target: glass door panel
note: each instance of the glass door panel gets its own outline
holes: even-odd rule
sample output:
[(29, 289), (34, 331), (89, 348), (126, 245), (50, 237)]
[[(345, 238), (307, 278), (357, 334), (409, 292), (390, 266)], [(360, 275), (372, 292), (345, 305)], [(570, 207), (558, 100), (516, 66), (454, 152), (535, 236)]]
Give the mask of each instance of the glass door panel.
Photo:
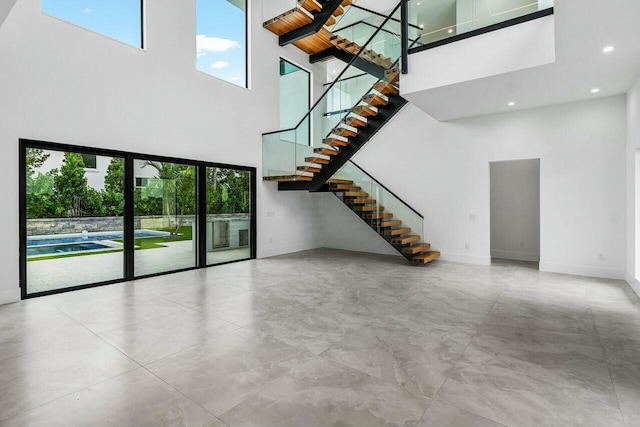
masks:
[[(122, 279), (124, 275), (124, 257), (123, 253), (124, 231), (124, 158), (102, 156), (85, 153), (26, 147), (26, 286), (26, 295)], [(90, 164), (85, 164), (85, 159), (90, 159)]]
[(244, 170), (207, 167), (206, 172), (207, 193), (206, 210), (207, 214), (206, 221), (206, 260), (208, 265), (251, 258), (251, 190), (250, 186), (251, 172)]
[(135, 181), (134, 200), (134, 219), (135, 239), (134, 266), (135, 276), (141, 276), (188, 268), (196, 266), (196, 213), (197, 209), (196, 196), (196, 167), (192, 165), (148, 160), (134, 159), (134, 177)]

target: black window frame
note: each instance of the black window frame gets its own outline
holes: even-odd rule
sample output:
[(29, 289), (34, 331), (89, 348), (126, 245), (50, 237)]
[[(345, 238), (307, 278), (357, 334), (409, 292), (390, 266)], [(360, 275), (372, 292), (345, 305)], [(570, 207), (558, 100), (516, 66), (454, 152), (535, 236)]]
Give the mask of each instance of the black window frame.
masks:
[[(45, 141), (20, 138), (19, 143), (19, 279), (22, 300), (43, 296), (102, 286), (198, 269), (209, 268), (232, 263), (248, 261), (257, 258), (257, 168), (247, 166), (138, 153)], [(27, 259), (27, 189), (26, 150), (32, 148), (109, 157), (123, 158), (125, 163), (125, 178), (124, 235), (125, 239), (124, 252), (124, 273), (122, 279), (118, 279), (40, 292), (28, 293)], [(134, 176), (134, 159), (179, 163), (196, 167), (196, 201), (197, 205), (196, 226), (196, 265), (192, 267), (145, 275), (136, 276), (134, 272), (134, 233), (135, 229), (134, 202), (135, 181)], [(206, 167), (242, 170), (250, 172), (250, 257), (243, 259), (207, 265), (206, 240)]]

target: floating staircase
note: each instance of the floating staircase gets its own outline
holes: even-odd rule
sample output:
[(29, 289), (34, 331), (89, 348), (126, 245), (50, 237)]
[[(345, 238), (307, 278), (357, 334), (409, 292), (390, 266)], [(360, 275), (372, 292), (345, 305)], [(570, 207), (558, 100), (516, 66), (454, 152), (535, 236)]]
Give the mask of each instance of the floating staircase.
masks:
[(412, 229), (403, 225), (403, 221), (380, 205), (358, 186), (353, 181), (340, 179), (331, 179), (328, 183), (330, 187), (330, 191), (366, 223), (408, 260), (416, 264), (427, 264), (440, 256), (440, 252), (430, 250), (430, 244), (421, 242), (421, 235), (412, 234)]
[[(408, 260), (413, 263), (424, 265), (440, 256), (439, 252), (430, 250), (430, 244), (421, 242), (423, 220), (420, 215), (351, 161), (351, 157), (375, 135), (408, 102), (399, 95), (400, 69), (399, 35), (394, 32), (391, 18), (399, 13), (400, 3), (380, 25), (362, 21), (372, 34), (365, 40), (349, 40), (354, 36), (361, 37), (363, 32), (347, 31), (359, 22), (351, 23), (341, 29), (336, 29), (338, 21), (354, 7), (351, 0), (298, 0), (292, 9), (264, 22), (263, 27), (278, 36), (280, 45), (292, 44), (308, 54), (311, 63), (336, 58), (348, 65), (295, 128), (263, 134), (263, 180), (278, 182), (278, 190), (330, 191)], [(342, 100), (345, 91), (336, 86), (342, 75), (349, 75), (345, 80), (362, 77), (363, 87), (357, 86), (360, 92), (352, 93), (347, 90), (347, 102)], [(310, 123), (313, 119), (317, 129), (325, 128), (326, 136), (315, 141), (311, 140)], [(329, 108), (332, 90), (339, 94), (339, 107)], [(328, 104), (323, 110), (321, 102)]]

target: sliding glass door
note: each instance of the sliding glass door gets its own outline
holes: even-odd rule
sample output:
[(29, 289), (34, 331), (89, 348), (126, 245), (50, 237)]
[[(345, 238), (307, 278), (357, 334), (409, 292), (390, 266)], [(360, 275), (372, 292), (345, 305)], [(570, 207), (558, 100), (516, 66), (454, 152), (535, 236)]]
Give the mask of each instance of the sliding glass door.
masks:
[(29, 279), (27, 293), (31, 294), (115, 280), (124, 278), (124, 258), (123, 254), (124, 234), (124, 159), (120, 157), (102, 156), (93, 154), (28, 147), (25, 151), (26, 209), (26, 272)]
[(195, 242), (196, 232), (196, 167), (192, 165), (162, 161), (134, 159), (134, 173), (135, 185), (134, 196), (135, 258), (134, 263), (136, 276), (142, 276), (164, 272), (179, 270), (196, 266), (196, 246)]
[(112, 283), (160, 274), (255, 258), (255, 168), (136, 154), (33, 141), (21, 140), (20, 177), (20, 278), (23, 298)]
[(226, 168), (206, 167), (206, 174), (206, 261), (208, 265), (251, 258), (252, 224), (250, 176), (250, 171)]

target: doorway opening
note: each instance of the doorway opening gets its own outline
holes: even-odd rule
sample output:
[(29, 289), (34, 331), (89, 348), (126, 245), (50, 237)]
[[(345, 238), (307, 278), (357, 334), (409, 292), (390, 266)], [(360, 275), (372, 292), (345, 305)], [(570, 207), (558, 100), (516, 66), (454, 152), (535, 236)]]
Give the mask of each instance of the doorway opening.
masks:
[(518, 160), (490, 162), (490, 250), (492, 263), (517, 263), (530, 268), (538, 269), (540, 258), (540, 159)]

